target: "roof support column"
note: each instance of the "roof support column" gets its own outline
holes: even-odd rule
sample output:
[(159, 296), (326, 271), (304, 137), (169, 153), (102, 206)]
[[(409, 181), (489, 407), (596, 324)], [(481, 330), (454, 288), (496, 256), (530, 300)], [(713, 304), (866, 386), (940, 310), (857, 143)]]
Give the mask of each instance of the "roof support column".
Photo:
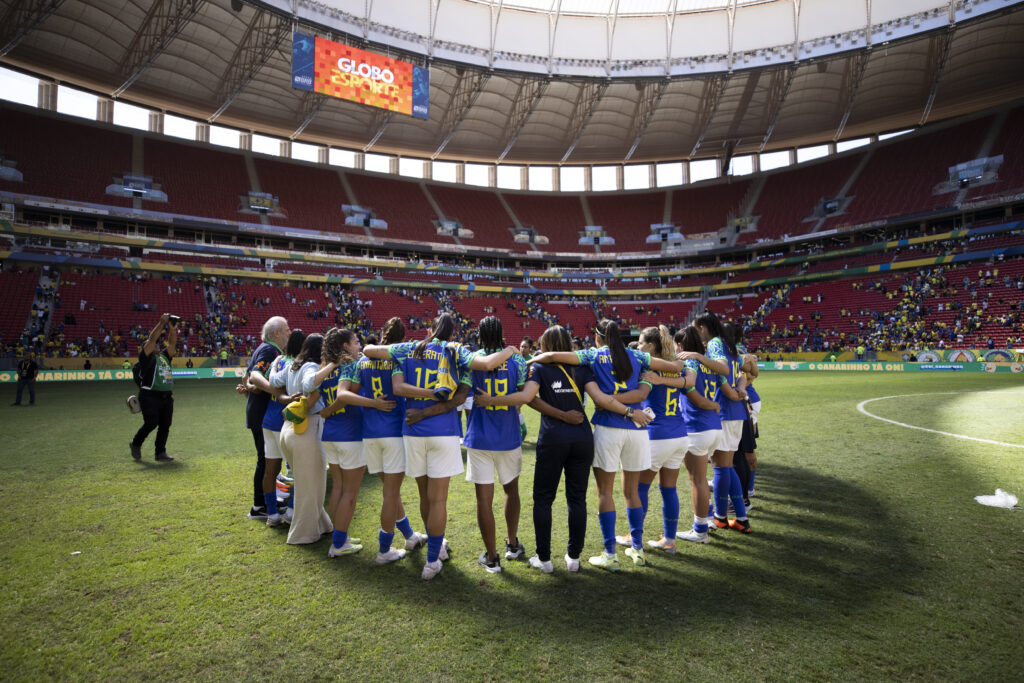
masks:
[(114, 101), (106, 98), (98, 98), (96, 108), (96, 120), (100, 122), (113, 124)]
[(38, 108), (49, 111), (56, 111), (58, 99), (58, 84), (54, 82), (40, 79), (38, 83), (38, 95), (37, 102)]
[(165, 118), (165, 113), (162, 111), (150, 111), (148, 119), (148, 128), (149, 132), (161, 134), (164, 134)]

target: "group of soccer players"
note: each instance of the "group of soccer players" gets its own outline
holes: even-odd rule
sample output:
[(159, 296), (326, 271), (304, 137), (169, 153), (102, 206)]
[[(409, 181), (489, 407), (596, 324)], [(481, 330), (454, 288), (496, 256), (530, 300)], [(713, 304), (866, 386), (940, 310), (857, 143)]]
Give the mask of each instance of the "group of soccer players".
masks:
[[(677, 539), (706, 544), (711, 530), (730, 528), (748, 534), (751, 530), (747, 514), (756, 465), (755, 435), (760, 402), (751, 382), (757, 375), (757, 361), (737, 346), (738, 331), (706, 312), (672, 336), (665, 326), (644, 329), (637, 344), (625, 346), (616, 322), (603, 319), (594, 331), (595, 347), (573, 351), (571, 338), (561, 326), (551, 326), (539, 339), (540, 354), (527, 359), (505, 343), (500, 319), (489, 315), (479, 323), (477, 351), (457, 342), (456, 322), (449, 314), (440, 314), (424, 340), (406, 341), (402, 319), (392, 317), (382, 329), (380, 343), (362, 348), (356, 333), (334, 327), (322, 335), (291, 331), (282, 317), (268, 319), (239, 391), (248, 394), (247, 419), (259, 454), (251, 516), (273, 526), (289, 524), (288, 543), (312, 543), (331, 533), (330, 558), (358, 553), (364, 544), (348, 534), (364, 472), (379, 475), (382, 485), (377, 565), (402, 560), (408, 551), (427, 545), (422, 579), (434, 579), (450, 552), (445, 536), (449, 479), (462, 473), (475, 485), (478, 524), (484, 547), (477, 562), (491, 574), (502, 571), (492, 507), (496, 478), (505, 493), (505, 560), (527, 559), (519, 535), (523, 432), (519, 412), (524, 404), (541, 413), (533, 496), (537, 551), (528, 565), (548, 574), (554, 570), (550, 555), (551, 506), (563, 473), (569, 514), (569, 538), (565, 560), (568, 571), (579, 571), (586, 525), (586, 492), (591, 469), (596, 483), (603, 551), (588, 559), (591, 565), (617, 572), (619, 544), (636, 567), (647, 564), (643, 534), (650, 486), (657, 477), (662, 498), (663, 533), (645, 547), (674, 555)], [(694, 516), (693, 526), (679, 532), (678, 473), (684, 464), (689, 478)], [(415, 478), (424, 533), (414, 530), (400, 494), (404, 476)], [(290, 464), (294, 488), (287, 509), (278, 509), (276, 480), (284, 458)], [(629, 534), (616, 536), (615, 476), (620, 470)], [(333, 482), (326, 510), (325, 461)], [(714, 466), (712, 503), (707, 478), (707, 462)], [(590, 422), (584, 408), (588, 398), (595, 404)], [(393, 547), (396, 529), (405, 537), (404, 545)], [(468, 410), (464, 433), (459, 408)]]

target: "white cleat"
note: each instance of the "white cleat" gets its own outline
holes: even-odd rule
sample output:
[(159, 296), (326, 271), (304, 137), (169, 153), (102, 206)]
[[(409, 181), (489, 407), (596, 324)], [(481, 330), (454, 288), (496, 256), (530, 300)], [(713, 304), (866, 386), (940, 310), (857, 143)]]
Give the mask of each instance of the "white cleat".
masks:
[(420, 532), (414, 532), (412, 536), (405, 540), (405, 547), (406, 551), (411, 551), (427, 543), (427, 535)]
[(545, 573), (549, 574), (553, 573), (553, 565), (551, 561), (541, 561), (538, 556), (532, 556), (529, 560), (529, 566), (533, 568), (538, 569)]
[(571, 558), (567, 553), (564, 558), (568, 572), (577, 573), (580, 571), (580, 560)]
[(708, 533), (699, 533), (691, 528), (685, 531), (677, 532), (676, 537), (678, 539), (693, 542), (707, 544), (709, 543), (709, 537)]
[(378, 552), (375, 560), (377, 565), (383, 565), (394, 562), (403, 558), (407, 555), (404, 549), (391, 548), (386, 552), (382, 553)]
[(433, 562), (429, 562), (425, 564), (420, 577), (424, 580), (431, 580), (441, 572), (443, 565), (439, 559)]

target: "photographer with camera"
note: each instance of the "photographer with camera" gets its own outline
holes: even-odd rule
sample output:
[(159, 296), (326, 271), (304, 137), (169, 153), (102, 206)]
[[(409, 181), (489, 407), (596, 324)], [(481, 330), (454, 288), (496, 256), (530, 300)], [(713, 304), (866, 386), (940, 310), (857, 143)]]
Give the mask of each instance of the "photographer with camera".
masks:
[[(166, 445), (173, 414), (173, 380), (171, 365), (177, 342), (177, 327), (180, 317), (164, 313), (139, 351), (140, 388), (138, 399), (145, 422), (130, 443), (131, 457), (138, 461), (142, 457), (141, 446), (152, 430), (157, 429), (155, 448), (155, 460), (161, 462), (174, 460), (166, 452)], [(161, 337), (166, 330), (164, 351), (158, 351)]]

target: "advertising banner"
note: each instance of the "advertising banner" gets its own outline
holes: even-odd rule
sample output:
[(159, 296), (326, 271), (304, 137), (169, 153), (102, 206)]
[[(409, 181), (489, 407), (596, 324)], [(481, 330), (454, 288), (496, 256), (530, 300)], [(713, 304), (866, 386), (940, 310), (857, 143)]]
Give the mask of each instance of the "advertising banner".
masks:
[[(95, 369), (91, 370), (40, 370), (37, 375), (37, 382), (88, 381), (125, 381), (135, 388), (131, 369)], [(175, 379), (201, 379), (242, 378), (245, 374), (245, 367), (219, 367), (215, 368), (172, 369), (172, 374)], [(17, 382), (17, 372), (14, 370), (0, 371), (0, 383), (10, 383)]]
[(932, 363), (888, 362), (813, 362), (777, 361), (775, 362), (759, 362), (757, 367), (761, 370), (776, 371), (820, 371), (843, 372), (917, 372), (940, 371), (999, 373), (1010, 373), (1019, 374), (1024, 372), (1024, 364), (1013, 362), (941, 362)]
[(402, 60), (296, 32), (293, 36), (293, 64), (292, 87), (297, 88), (425, 119), (429, 118), (429, 71)]

